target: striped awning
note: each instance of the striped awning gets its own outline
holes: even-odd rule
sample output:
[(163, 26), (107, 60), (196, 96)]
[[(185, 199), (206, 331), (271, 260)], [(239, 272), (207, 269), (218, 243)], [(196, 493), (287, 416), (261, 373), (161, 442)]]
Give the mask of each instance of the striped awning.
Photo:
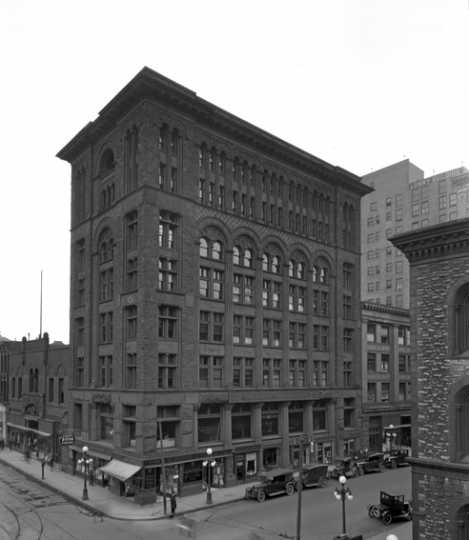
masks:
[(137, 465), (127, 463), (116, 459), (112, 459), (109, 463), (99, 468), (100, 471), (114, 477), (123, 482), (127, 480), (141, 470), (141, 467)]
[(41, 437), (49, 437), (53, 434), (31, 428), (29, 427), (7, 422), (7, 427), (20, 430), (28, 433), (32, 433)]

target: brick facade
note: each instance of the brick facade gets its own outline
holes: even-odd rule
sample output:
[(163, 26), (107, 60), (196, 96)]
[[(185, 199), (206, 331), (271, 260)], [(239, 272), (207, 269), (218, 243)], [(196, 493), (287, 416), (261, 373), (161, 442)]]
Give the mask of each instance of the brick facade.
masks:
[(469, 282), (469, 220), (459, 220), (449, 224), (434, 226), (418, 232), (403, 234), (393, 239), (394, 244), (405, 253), (410, 263), (411, 274), (411, 307), (413, 382), (417, 401), (414, 416), (412, 483), (414, 507), (413, 537), (417, 539), (438, 540), (442, 538), (460, 540), (467, 538), (469, 531), (469, 467), (467, 463), (467, 430), (465, 397), (468, 383), (469, 356), (466, 344), (467, 330), (465, 285)]
[[(88, 444), (91, 454), (103, 460), (115, 458), (142, 466), (136, 489), (158, 485), (162, 454), (179, 478), (179, 487), (195, 481), (200, 488), (200, 470), (207, 446), (213, 447), (221, 482), (240, 481), (266, 467), (291, 464), (295, 454), (292, 429), (295, 409), (301, 403), (301, 431), (315, 442), (314, 454), (306, 458), (325, 460), (344, 453), (344, 443), (360, 445), (360, 197), (369, 191), (356, 176), (324, 162), (207, 103), (191, 91), (145, 68), (57, 155), (72, 164), (71, 303), (71, 340), (74, 376), (71, 392), (74, 428), (80, 434), (78, 446), (71, 448), (69, 467), (74, 468), (81, 444)], [(243, 406), (250, 416), (250, 429), (234, 416), (243, 414)], [(344, 398), (353, 411), (344, 427)], [(159, 420), (167, 433), (160, 442), (157, 432)], [(345, 328), (353, 338), (344, 351)], [(241, 426), (247, 430), (244, 438), (237, 431)]]

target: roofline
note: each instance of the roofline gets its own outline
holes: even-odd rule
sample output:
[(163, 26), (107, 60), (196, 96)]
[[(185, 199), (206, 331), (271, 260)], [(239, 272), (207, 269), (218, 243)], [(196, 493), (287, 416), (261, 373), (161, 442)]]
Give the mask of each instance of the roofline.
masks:
[(132, 107), (146, 99), (159, 99), (176, 107), (195, 117), (201, 123), (209, 124), (219, 131), (228, 132), (231, 137), (240, 139), (247, 144), (253, 146), (266, 153), (279, 157), (321, 177), (332, 179), (362, 195), (369, 193), (373, 189), (360, 182), (360, 177), (340, 167), (331, 164), (273, 135), (197, 96), (195, 92), (161, 75), (148, 67), (145, 67), (101, 109), (97, 118), (83, 127), (56, 155), (61, 159), (71, 162), (82, 152), (84, 148), (105, 132), (113, 127), (120, 118)]

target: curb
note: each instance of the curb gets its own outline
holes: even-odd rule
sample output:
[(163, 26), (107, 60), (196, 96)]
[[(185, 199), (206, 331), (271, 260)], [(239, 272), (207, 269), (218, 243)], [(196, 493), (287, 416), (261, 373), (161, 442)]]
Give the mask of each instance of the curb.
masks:
[(42, 486), (47, 488), (53, 492), (62, 496), (69, 501), (82, 507), (96, 516), (103, 516), (112, 517), (99, 510), (98, 510), (92, 505), (61, 490), (41, 479), (7, 461), (3, 460), (0, 455), (0, 462), (4, 465), (18, 472), (30, 480)]
[[(125, 517), (109, 514), (101, 510), (97, 510), (95, 507), (79, 498), (71, 495), (67, 493), (13, 464), (2, 459), (0, 454), (0, 463), (18, 472), (30, 480), (60, 495), (69, 501), (79, 506), (92, 513), (92, 515), (122, 521), (153, 521), (167, 519), (171, 519), (169, 514), (165, 515), (137, 518)], [(174, 513), (173, 518), (181, 517), (185, 515), (218, 507), (245, 500), (244, 496), (232, 499), (228, 501), (223, 501), (200, 507), (196, 507)]]

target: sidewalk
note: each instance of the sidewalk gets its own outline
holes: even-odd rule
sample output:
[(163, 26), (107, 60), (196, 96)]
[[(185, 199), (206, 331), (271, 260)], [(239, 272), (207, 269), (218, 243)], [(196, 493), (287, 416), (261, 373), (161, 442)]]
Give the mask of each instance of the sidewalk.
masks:
[[(78, 504), (94, 514), (103, 515), (109, 518), (133, 521), (139, 521), (161, 519), (165, 518), (162, 497), (158, 496), (157, 503), (141, 506), (126, 498), (115, 495), (109, 489), (96, 485), (88, 486), (89, 501), (81, 500), (83, 489), (83, 478), (66, 473), (58, 469), (56, 464), (53, 470), (46, 464), (44, 471), (45, 480), (41, 480), (41, 462), (33, 458), (27, 463), (22, 453), (5, 449), (0, 452), (0, 462), (13, 468), (22, 473), (31, 480), (43, 485), (60, 494), (74, 503)], [(238, 501), (244, 498), (245, 489), (253, 483), (223, 488), (212, 488), (212, 495), (213, 503), (210, 508), (228, 503)], [(177, 508), (176, 515), (192, 512), (209, 508), (205, 502), (207, 494), (203, 493), (177, 498)], [(170, 504), (168, 499), (167, 506), (169, 515)]]

